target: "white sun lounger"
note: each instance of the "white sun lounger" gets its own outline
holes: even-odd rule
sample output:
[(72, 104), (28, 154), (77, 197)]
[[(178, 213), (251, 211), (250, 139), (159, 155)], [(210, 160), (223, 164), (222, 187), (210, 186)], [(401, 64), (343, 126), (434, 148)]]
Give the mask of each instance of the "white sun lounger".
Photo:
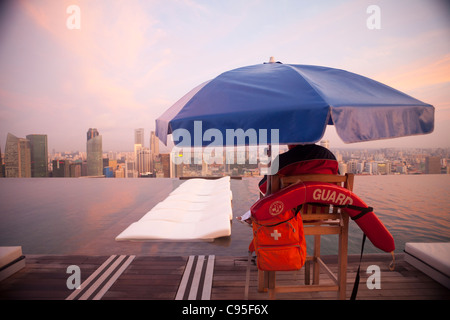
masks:
[(450, 243), (405, 243), (405, 261), (409, 263), (419, 270), (426, 274), (439, 283), (450, 289)]
[(187, 180), (171, 193), (166, 199), (159, 203), (148, 212), (139, 220), (133, 223), (120, 234), (116, 237), (116, 241), (175, 240), (173, 241), (189, 240), (193, 241), (198, 240), (207, 241), (211, 241), (217, 237), (231, 236), (231, 221), (233, 216), (231, 207), (232, 195), (230, 188), (230, 177), (224, 177), (216, 180), (201, 179), (195, 178), (196, 179)]

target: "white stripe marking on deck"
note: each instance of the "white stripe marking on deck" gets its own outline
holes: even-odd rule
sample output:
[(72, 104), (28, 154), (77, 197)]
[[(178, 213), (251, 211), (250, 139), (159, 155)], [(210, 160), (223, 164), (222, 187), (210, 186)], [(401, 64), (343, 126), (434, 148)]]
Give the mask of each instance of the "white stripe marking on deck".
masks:
[(176, 295), (175, 300), (182, 300), (186, 289), (190, 274), (195, 256), (191, 255), (192, 256), (189, 256), (187, 264), (178, 290)]
[(103, 296), (115, 282), (125, 270), (131, 263), (135, 257), (134, 255), (130, 256), (129, 257), (126, 261), (117, 271), (103, 287), (94, 297), (93, 300), (100, 300)]
[(90, 276), (82, 283), (79, 289), (77, 289), (65, 299), (68, 300), (73, 300), (78, 294), (82, 292), (82, 290), (88, 286), (92, 280), (96, 278), (99, 273), (103, 271), (104, 268), (109, 265), (112, 260), (115, 259), (116, 255), (112, 255)]
[(205, 256), (201, 254), (198, 258), (196, 267), (190, 291), (188, 298), (188, 300), (196, 300), (197, 293), (203, 267), (204, 260)]
[(203, 285), (203, 290), (201, 298), (203, 300), (210, 300), (211, 294), (213, 276), (214, 264), (215, 256), (211, 254), (208, 258), (208, 260), (205, 277)]
[(105, 280), (117, 267), (126, 256), (127, 255), (121, 255), (100, 277), (79, 299), (80, 300), (87, 300), (97, 289)]

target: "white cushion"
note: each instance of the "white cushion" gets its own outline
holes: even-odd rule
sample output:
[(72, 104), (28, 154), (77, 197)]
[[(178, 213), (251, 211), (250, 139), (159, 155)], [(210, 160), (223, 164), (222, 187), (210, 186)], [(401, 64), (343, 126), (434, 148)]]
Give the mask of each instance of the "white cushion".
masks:
[(233, 217), (231, 204), (232, 196), (230, 188), (230, 177), (225, 177), (216, 180), (200, 179), (193, 179), (187, 180), (176, 189), (170, 193), (166, 199), (159, 203), (148, 212), (139, 220), (133, 223), (120, 234), (116, 238), (117, 241), (129, 240), (150, 240), (154, 239), (177, 240), (211, 240), (218, 237), (231, 236), (231, 225), (230, 221)]
[(421, 260), (427, 264), (438, 270), (449, 277), (450, 277), (450, 243), (406, 243), (405, 248), (405, 252)]

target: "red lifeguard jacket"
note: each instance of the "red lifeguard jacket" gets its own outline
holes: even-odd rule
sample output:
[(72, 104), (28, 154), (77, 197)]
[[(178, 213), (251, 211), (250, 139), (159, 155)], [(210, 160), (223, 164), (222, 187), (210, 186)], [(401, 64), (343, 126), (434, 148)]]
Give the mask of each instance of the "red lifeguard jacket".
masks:
[[(306, 174), (339, 174), (338, 163), (334, 155), (327, 149), (318, 145), (310, 144), (308, 145), (299, 145), (278, 156), (278, 171), (275, 173), (280, 176), (286, 176)], [(267, 183), (267, 175), (259, 183), (260, 191), (264, 194), (266, 193)]]

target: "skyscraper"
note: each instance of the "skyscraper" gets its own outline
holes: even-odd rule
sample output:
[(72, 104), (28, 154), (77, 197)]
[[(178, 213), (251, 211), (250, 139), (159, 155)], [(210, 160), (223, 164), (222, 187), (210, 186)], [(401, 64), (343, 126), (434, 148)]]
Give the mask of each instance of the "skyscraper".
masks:
[(96, 128), (90, 128), (87, 133), (87, 176), (99, 176), (103, 175), (103, 171), (102, 148), (102, 137), (99, 133)]
[(163, 176), (168, 178), (171, 177), (171, 159), (171, 154), (161, 154), (161, 159), (163, 172)]
[(48, 154), (47, 135), (39, 134), (32, 134), (25, 137), (30, 141), (31, 155), (31, 177), (48, 177)]
[(135, 145), (138, 144), (140, 144), (143, 148), (144, 146), (144, 129), (142, 128), (137, 128), (139, 129), (135, 129)]
[(146, 166), (145, 164), (148, 157), (144, 157), (144, 130), (143, 128), (139, 128), (135, 130), (134, 153), (135, 158), (134, 159), (134, 164), (133, 177), (137, 177), (141, 175), (141, 174), (145, 172), (143, 171)]
[(151, 171), (155, 171), (155, 163), (156, 159), (159, 155), (159, 140), (154, 131), (151, 131), (150, 138), (150, 169)]
[(136, 149), (136, 160), (138, 175), (141, 176), (141, 175), (150, 173), (151, 168), (150, 167), (151, 162), (150, 159), (150, 150), (147, 148), (141, 148), (143, 147)]
[(53, 171), (53, 177), (70, 177), (70, 161), (68, 160), (54, 160), (52, 161)]
[(159, 140), (157, 136), (156, 136), (154, 131), (151, 131), (150, 140), (150, 150), (153, 156), (155, 156), (159, 155)]
[(425, 173), (430, 174), (440, 174), (441, 172), (440, 157), (431, 156), (427, 156), (425, 160)]
[(8, 132), (5, 151), (5, 177), (31, 177), (31, 165), (30, 144), (29, 140), (23, 138), (19, 138), (9, 133)]
[(1, 150), (1, 146), (0, 149), (0, 177), (4, 177), (4, 168), (3, 164)]

